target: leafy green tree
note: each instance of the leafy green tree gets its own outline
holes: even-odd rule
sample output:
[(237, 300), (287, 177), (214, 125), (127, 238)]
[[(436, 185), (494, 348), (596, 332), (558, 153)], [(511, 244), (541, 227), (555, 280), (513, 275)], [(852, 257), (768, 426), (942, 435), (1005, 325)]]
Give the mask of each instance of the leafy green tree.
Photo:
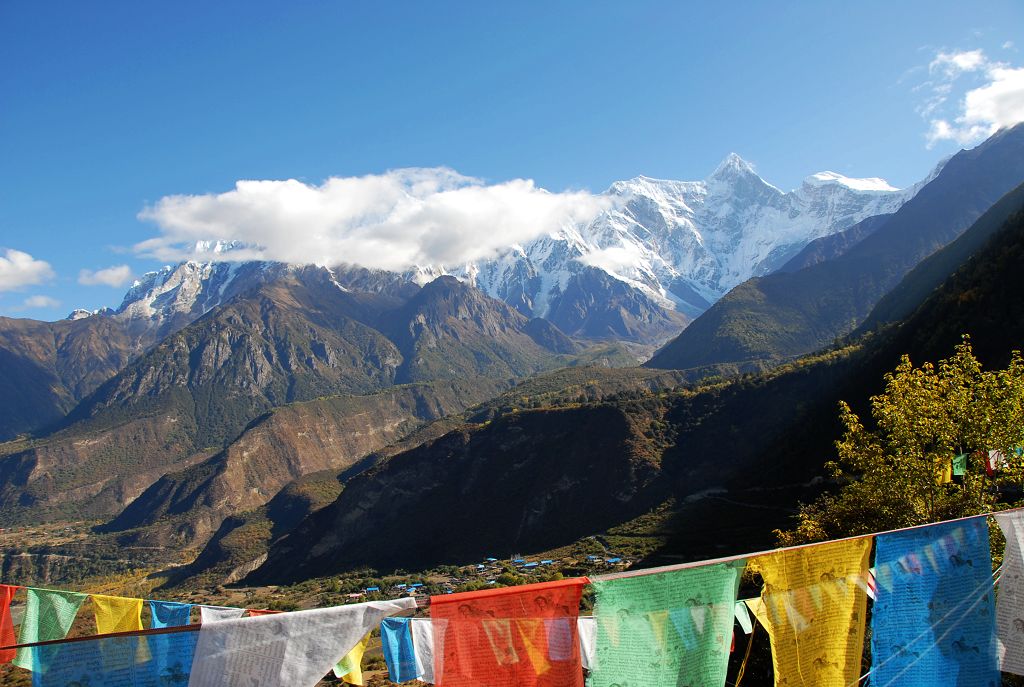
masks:
[[(826, 465), (841, 488), (800, 507), (796, 529), (775, 532), (783, 546), (929, 523), (993, 510), (1006, 494), (1019, 494), (1024, 481), (1024, 461), (1015, 451), (1024, 444), (1024, 359), (1015, 351), (1007, 368), (985, 372), (974, 355), (967, 335), (953, 355), (935, 365), (927, 362), (916, 368), (906, 355), (886, 378), (884, 392), (871, 398), (872, 426), (867, 426), (845, 402), (840, 402), (840, 418), (844, 427), (843, 438), (836, 443), (839, 459)], [(990, 450), (997, 450), (1007, 457), (1007, 464), (993, 476), (988, 475), (984, 464)], [(953, 457), (967, 453), (965, 475), (949, 482)]]

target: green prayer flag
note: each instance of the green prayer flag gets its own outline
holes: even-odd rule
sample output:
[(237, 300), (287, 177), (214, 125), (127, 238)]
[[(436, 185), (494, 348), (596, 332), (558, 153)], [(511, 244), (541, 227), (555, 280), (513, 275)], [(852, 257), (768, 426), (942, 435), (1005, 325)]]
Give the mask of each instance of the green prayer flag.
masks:
[(641, 684), (647, 687), (687, 685), (723, 685), (725, 681), (731, 643), (737, 591), (744, 561), (716, 564), (646, 575), (593, 581), (596, 595), (594, 614), (597, 627), (594, 662), (589, 683), (590, 687), (608, 687), (625, 684)]
[[(24, 615), (20, 628), (18, 643), (22, 644), (62, 639), (66, 637), (79, 610), (88, 595), (73, 592), (44, 590), (28, 588)], [(18, 649), (13, 664), (28, 670), (33, 670), (33, 649)]]
[(952, 474), (955, 476), (964, 476), (966, 472), (966, 465), (967, 455), (965, 452), (954, 457), (952, 464)]

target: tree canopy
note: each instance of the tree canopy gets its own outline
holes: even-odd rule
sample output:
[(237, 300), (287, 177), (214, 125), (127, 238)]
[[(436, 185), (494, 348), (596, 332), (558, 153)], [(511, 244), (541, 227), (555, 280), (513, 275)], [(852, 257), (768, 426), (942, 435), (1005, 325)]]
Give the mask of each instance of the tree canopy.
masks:
[[(1015, 351), (1006, 369), (984, 371), (966, 335), (951, 357), (936, 364), (925, 363), (915, 368), (908, 356), (903, 356), (893, 372), (886, 373), (884, 391), (870, 399), (871, 423), (863, 422), (846, 402), (840, 402), (839, 413), (845, 432), (836, 444), (839, 459), (826, 464), (839, 488), (800, 508), (797, 525), (793, 530), (775, 532), (784, 546), (905, 527), (986, 512), (1019, 497), (1024, 480), (1024, 462), (1017, 448), (1024, 446), (1024, 359)], [(963, 475), (952, 476), (956, 457), (962, 468)], [(991, 450), (997, 470), (986, 469)]]

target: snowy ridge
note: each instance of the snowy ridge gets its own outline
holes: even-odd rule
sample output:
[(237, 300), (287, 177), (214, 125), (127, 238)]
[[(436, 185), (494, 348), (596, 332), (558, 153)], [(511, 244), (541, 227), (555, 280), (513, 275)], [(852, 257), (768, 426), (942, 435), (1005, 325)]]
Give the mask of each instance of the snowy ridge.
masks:
[(809, 176), (799, 188), (787, 194), (759, 177), (748, 162), (731, 153), (706, 180), (693, 182), (652, 179), (644, 176), (614, 183), (605, 193), (617, 199), (616, 208), (605, 212), (587, 226), (568, 227), (523, 246), (515, 246), (493, 260), (449, 270), (436, 267), (420, 268), (423, 275), (448, 271), (534, 316), (545, 316), (572, 278), (588, 268), (597, 268), (634, 287), (659, 305), (695, 316), (743, 280), (771, 272), (816, 238), (839, 232), (872, 215), (894, 212), (922, 186), (902, 191), (877, 178), (854, 179), (829, 171)]
[(850, 178), (831, 171), (826, 171), (808, 176), (803, 182), (808, 185), (815, 186), (836, 183), (856, 191), (869, 192), (895, 192), (899, 190), (883, 179), (875, 177), (871, 178)]

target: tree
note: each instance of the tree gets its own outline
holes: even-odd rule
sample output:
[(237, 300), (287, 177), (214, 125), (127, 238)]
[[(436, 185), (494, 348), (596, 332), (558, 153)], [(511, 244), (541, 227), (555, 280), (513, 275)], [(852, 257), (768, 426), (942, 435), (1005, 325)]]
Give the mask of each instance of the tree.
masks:
[[(775, 532), (783, 546), (923, 524), (990, 511), (1009, 495), (1020, 494), (1024, 479), (1024, 461), (1015, 450), (1024, 445), (1024, 359), (1015, 351), (1007, 368), (986, 372), (974, 355), (967, 335), (952, 356), (936, 365), (926, 363), (916, 368), (905, 354), (893, 372), (886, 374), (884, 392), (871, 398), (872, 428), (867, 427), (845, 401), (840, 403), (840, 418), (845, 430), (842, 439), (837, 442), (838, 460), (826, 464), (840, 488), (800, 507), (796, 529)], [(999, 450), (1008, 460), (996, 475), (989, 475), (984, 464), (990, 450)], [(954, 456), (967, 454), (965, 475), (952, 482), (948, 477)]]

